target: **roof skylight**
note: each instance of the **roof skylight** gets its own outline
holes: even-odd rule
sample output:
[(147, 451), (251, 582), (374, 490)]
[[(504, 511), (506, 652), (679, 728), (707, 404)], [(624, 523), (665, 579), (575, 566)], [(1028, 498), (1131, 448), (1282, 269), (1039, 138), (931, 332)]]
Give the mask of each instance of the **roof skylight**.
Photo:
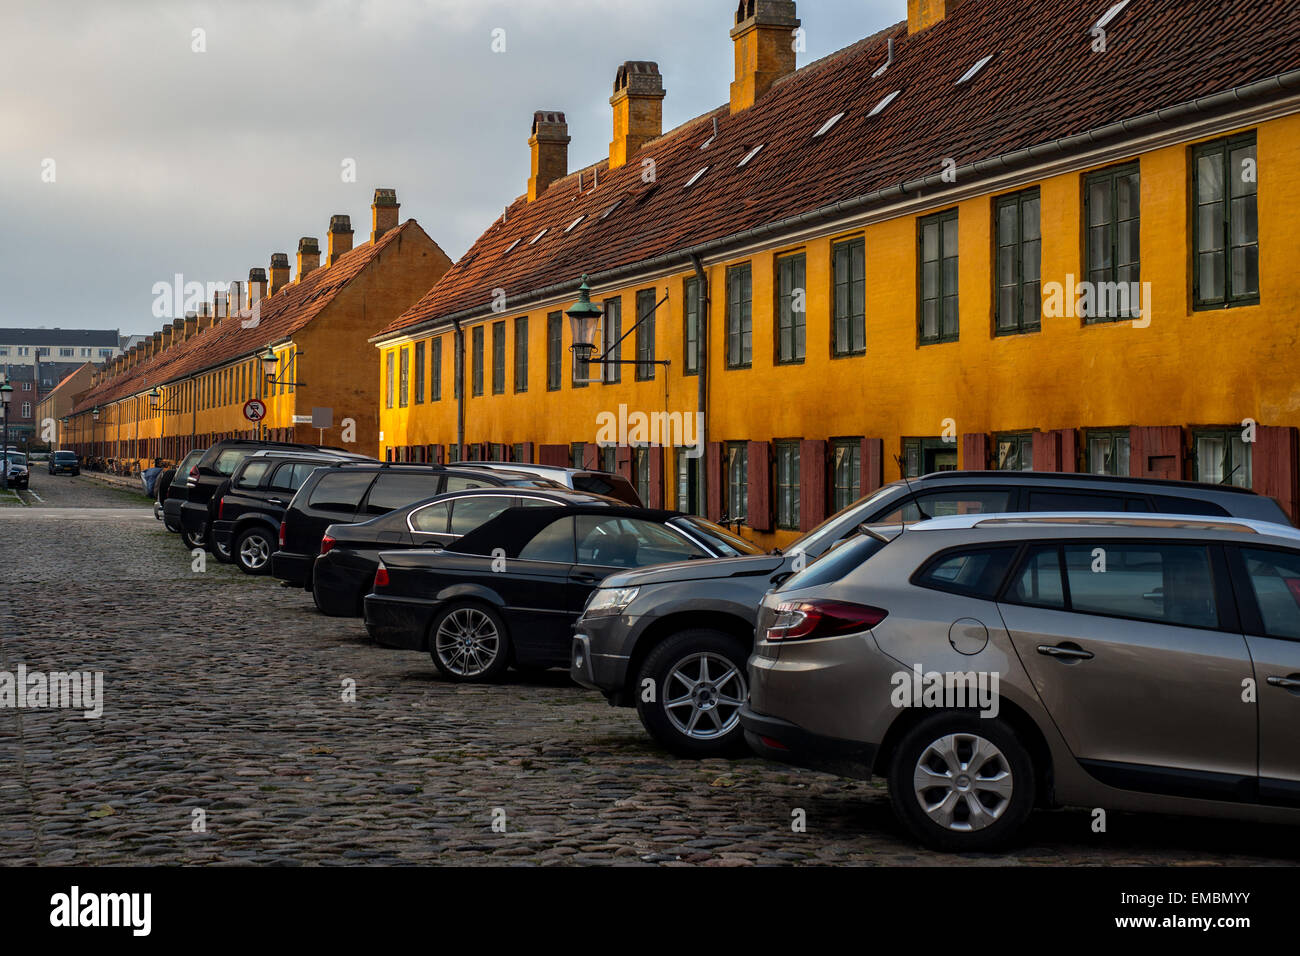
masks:
[(1092, 29), (1103, 29), (1119, 15), (1127, 5), (1130, 0), (1119, 0), (1119, 2), (1114, 3), (1098, 21)]
[(542, 238), (546, 234), (549, 229), (549, 227), (542, 229), (537, 235), (533, 237), (529, 244), (534, 244)]
[(570, 232), (575, 228), (586, 218), (585, 214), (579, 216), (564, 230), (566, 234)]
[(831, 129), (845, 116), (845, 112), (840, 112), (829, 119), (813, 134), (814, 138), (820, 137), (826, 133)]
[(516, 239), (503, 251), (502, 256), (507, 255), (517, 247), (522, 240), (522, 237)]
[(702, 178), (702, 176), (712, 167), (706, 166), (697, 171), (684, 185), (683, 188), (688, 188), (692, 186)]
[(604, 219), (611, 215), (623, 202), (622, 197), (610, 206), (600, 215), (600, 219)]
[(956, 82), (957, 85), (963, 84), (972, 78), (991, 60), (993, 55), (990, 54), (983, 57), (974, 63)]
[(882, 112), (900, 94), (901, 90), (896, 90), (883, 97), (871, 110), (867, 116), (875, 116)]
[(764, 148), (765, 144), (760, 144), (751, 150), (741, 159), (737, 165), (737, 168), (742, 168), (748, 164), (753, 159), (757, 156), (760, 151)]

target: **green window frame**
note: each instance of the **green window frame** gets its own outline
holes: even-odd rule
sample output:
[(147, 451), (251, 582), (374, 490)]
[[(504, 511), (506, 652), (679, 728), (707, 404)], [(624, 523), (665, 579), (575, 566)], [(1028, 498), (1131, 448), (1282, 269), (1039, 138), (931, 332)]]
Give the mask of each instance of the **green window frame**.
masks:
[(399, 384), (398, 397), (399, 407), (404, 408), (409, 406), (410, 354), (410, 348), (404, 347), (399, 350)]
[(1042, 309), (1041, 286), (1041, 201), (1038, 186), (997, 198), (994, 203), (996, 291), (995, 335), (1022, 334), (1040, 331)]
[(650, 456), (649, 449), (644, 447), (638, 447), (633, 450), (633, 471), (638, 494), (642, 501), (648, 503), (650, 499)]
[(1193, 300), (1195, 309), (1227, 308), (1258, 304), (1260, 300), (1256, 134), (1252, 132), (1201, 144), (1192, 149), (1193, 255)]
[(684, 352), (683, 361), (684, 375), (691, 376), (699, 374), (699, 324), (701, 299), (699, 277), (691, 277), (684, 280), (683, 293), (683, 334)]
[(802, 364), (806, 355), (806, 254), (797, 253), (776, 258), (777, 287), (776, 291), (777, 307), (775, 358), (776, 364)]
[(442, 397), (442, 337), (432, 339), (430, 346), (430, 401), (440, 401)]
[(385, 407), (391, 410), (394, 406), (395, 376), (395, 355), (393, 350), (389, 350), (386, 354), (386, 366)]
[(505, 388), (506, 321), (497, 321), (492, 324), (492, 394), (504, 394)]
[(905, 477), (918, 477), (926, 473), (957, 470), (957, 451), (955, 443), (939, 438), (904, 438), (902, 442), (903, 456), (902, 472)]
[(832, 513), (836, 513), (852, 504), (861, 497), (861, 437), (832, 439), (831, 450)]
[(779, 440), (773, 443), (775, 473), (776, 509), (776, 525), (779, 530), (800, 530), (800, 446), (798, 440)]
[(480, 324), (474, 327), (471, 331), (472, 363), (471, 375), (472, 391), (472, 396), (482, 396), (484, 388), (484, 353), (485, 337), (484, 326)]
[(528, 334), (529, 320), (526, 316), (516, 318), (514, 324), (514, 393), (526, 393), (528, 389)]
[(861, 236), (833, 244), (832, 252), (833, 322), (831, 350), (832, 357), (840, 357), (864, 354), (866, 350), (865, 335), (865, 240)]
[(547, 317), (547, 391), (560, 391), (562, 382), (562, 356), (563, 352), (562, 341), (562, 328), (563, 314), (557, 311), (549, 313)]
[(1193, 466), (1194, 480), (1216, 484), (1222, 484), (1251, 489), (1253, 481), (1253, 464), (1252, 443), (1245, 441), (1241, 426), (1226, 426), (1222, 427), (1194, 429), (1192, 433)]
[(727, 513), (726, 518), (729, 523), (745, 523), (748, 518), (748, 443), (743, 441), (727, 443)]
[(426, 353), (427, 349), (425, 341), (418, 341), (414, 347), (414, 404), (424, 404), (425, 400), (426, 362)]
[(637, 364), (635, 368), (635, 379), (639, 381), (655, 380), (656, 367), (653, 363), (655, 358), (655, 308), (657, 304), (656, 289), (638, 290), (636, 297), (636, 314), (637, 322), (635, 338)]
[(1126, 429), (1090, 429), (1085, 432), (1085, 450), (1086, 466), (1089, 473), (1094, 474), (1126, 477), (1130, 475), (1131, 453), (1130, 431)]
[(1135, 161), (1089, 173), (1084, 179), (1085, 277), (1094, 290), (1092, 314), (1083, 317), (1085, 325), (1126, 320), (1136, 317), (1141, 308), (1141, 299), (1128, 293), (1128, 313), (1099, 314), (1108, 298), (1095, 293), (1104, 285), (1115, 285), (1130, 291), (1140, 280), (1140, 165)]
[(726, 340), (727, 346), (726, 365), (728, 369), (750, 368), (752, 364), (752, 269), (749, 262), (727, 268), (726, 276), (727, 292), (726, 323)]
[[(621, 359), (622, 355), (622, 298), (620, 296), (605, 300), (603, 304), (603, 313), (604, 317), (602, 322), (603, 346), (602, 358), (613, 360)], [(622, 366), (618, 364), (600, 365), (603, 384), (615, 384), (622, 382)]]
[(918, 340), (920, 344), (933, 344), (958, 341), (959, 337), (958, 262), (958, 210), (954, 209), (918, 219)]
[(995, 453), (994, 466), (996, 470), (1015, 471), (1033, 471), (1033, 436), (1031, 432), (995, 434)]

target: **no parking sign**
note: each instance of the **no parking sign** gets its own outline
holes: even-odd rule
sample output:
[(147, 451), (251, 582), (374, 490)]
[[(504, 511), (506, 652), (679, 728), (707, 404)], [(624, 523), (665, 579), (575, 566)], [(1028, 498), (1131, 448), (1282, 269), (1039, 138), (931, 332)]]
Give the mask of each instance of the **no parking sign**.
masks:
[(243, 415), (249, 422), (254, 423), (260, 422), (266, 416), (266, 407), (263, 401), (256, 399), (250, 399), (243, 405)]

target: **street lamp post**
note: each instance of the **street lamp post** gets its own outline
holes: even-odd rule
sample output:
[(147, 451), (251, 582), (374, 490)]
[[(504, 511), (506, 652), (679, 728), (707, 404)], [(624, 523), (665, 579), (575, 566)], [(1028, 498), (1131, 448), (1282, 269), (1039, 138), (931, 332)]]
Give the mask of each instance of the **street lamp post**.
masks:
[(100, 410), (98, 406), (95, 406), (92, 411), (92, 448), (95, 452), (95, 457), (102, 461), (103, 456), (102, 451), (98, 444), (97, 433), (97, 427), (100, 417)]
[(3, 414), (3, 457), (4, 463), (3, 474), (0, 478), (0, 486), (7, 492), (9, 485), (8, 478), (10, 469), (9, 448), (9, 409), (12, 398), (13, 388), (5, 380), (0, 386), (0, 410)]

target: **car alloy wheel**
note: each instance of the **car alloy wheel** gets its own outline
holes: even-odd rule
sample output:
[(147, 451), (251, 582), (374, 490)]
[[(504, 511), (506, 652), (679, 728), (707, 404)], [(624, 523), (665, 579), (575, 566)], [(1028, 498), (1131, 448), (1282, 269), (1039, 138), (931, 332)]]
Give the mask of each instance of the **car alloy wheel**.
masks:
[(267, 532), (260, 529), (251, 529), (241, 534), (236, 545), (236, 560), (241, 570), (251, 574), (264, 574), (268, 572), (272, 548), (270, 538)]
[(189, 550), (200, 549), (204, 547), (204, 539), (200, 536), (188, 531), (184, 531), (180, 534), (185, 547)]
[(471, 604), (460, 604), (446, 611), (436, 623), (432, 642), (431, 653), (436, 665), (443, 674), (453, 680), (466, 682), (487, 680), (497, 675), (505, 668), (507, 661), (505, 631), (496, 615), (483, 607)]
[(967, 733), (954, 733), (935, 739), (923, 751), (913, 771), (913, 790), (920, 807), (932, 821), (947, 830), (965, 832), (981, 830), (995, 823), (1008, 808), (1015, 789), (1015, 781), (1008, 760), (998, 747), (984, 737)]
[(738, 726), (740, 710), (749, 694), (743, 671), (722, 655), (703, 651), (683, 658), (670, 669), (664, 683), (664, 710), (676, 730), (688, 738), (705, 741), (723, 737)]

